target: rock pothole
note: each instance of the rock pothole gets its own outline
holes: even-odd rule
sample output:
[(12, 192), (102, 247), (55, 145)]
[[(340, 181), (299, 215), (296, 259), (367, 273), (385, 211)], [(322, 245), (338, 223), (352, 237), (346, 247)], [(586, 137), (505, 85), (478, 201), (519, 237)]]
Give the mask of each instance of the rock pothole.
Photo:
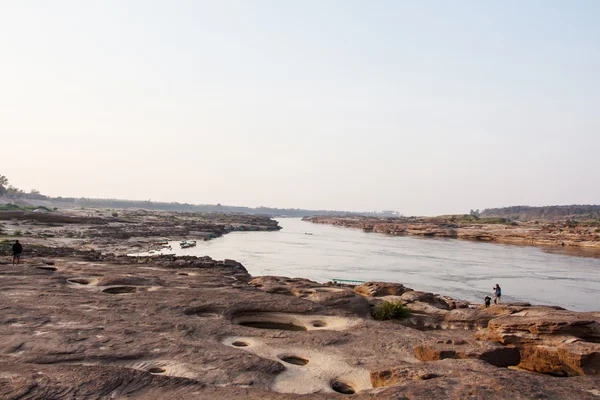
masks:
[(278, 362), (286, 368), (279, 372), (270, 387), (273, 391), (283, 393), (307, 394), (314, 393), (337, 393), (349, 395), (373, 388), (369, 371), (359, 366), (349, 364), (342, 355), (325, 351), (328, 349), (315, 348), (304, 346), (283, 346), (277, 338), (243, 337), (230, 337), (224, 339), (222, 343), (242, 351), (254, 354), (262, 358)]
[(153, 367), (148, 369), (148, 372), (152, 374), (162, 374), (166, 372), (166, 369), (165, 369), (161, 367)]
[(286, 331), (306, 331), (323, 329), (330, 330), (344, 330), (362, 323), (357, 319), (334, 316), (293, 314), (289, 313), (249, 312), (243, 312), (235, 315), (231, 318), (233, 323), (239, 325), (257, 329), (285, 330)]
[(352, 395), (356, 393), (356, 390), (349, 384), (345, 382), (338, 380), (334, 380), (331, 384), (331, 388), (336, 392), (347, 395)]
[(190, 316), (194, 316), (200, 318), (218, 318), (222, 316), (217, 311), (217, 310), (211, 307), (201, 306), (203, 307), (194, 307), (188, 308), (184, 310), (184, 314)]
[(110, 287), (103, 290), (102, 291), (103, 293), (116, 294), (127, 294), (136, 293), (138, 290), (138, 288), (134, 286), (113, 286), (115, 287)]
[(283, 330), (292, 331), (306, 331), (307, 329), (303, 326), (297, 325), (293, 323), (287, 323), (274, 321), (270, 321), (264, 320), (266, 321), (253, 321), (239, 322), (239, 325), (259, 329)]
[(57, 269), (56, 267), (48, 266), (37, 266), (36, 269), (48, 271), (57, 271)]
[(68, 282), (76, 284), (84, 285), (88, 285), (92, 282), (90, 280), (82, 278), (70, 278), (72, 279), (67, 279)]
[(291, 364), (301, 366), (307, 365), (310, 361), (306, 359), (298, 356), (281, 356), (280, 359), (285, 362)]

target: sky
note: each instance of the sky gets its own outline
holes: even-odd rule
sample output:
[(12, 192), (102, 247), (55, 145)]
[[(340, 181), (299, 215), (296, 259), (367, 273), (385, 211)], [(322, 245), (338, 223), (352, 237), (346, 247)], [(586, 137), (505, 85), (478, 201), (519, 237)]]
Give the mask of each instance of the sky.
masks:
[(406, 215), (430, 215), (467, 212), (471, 209), (517, 205), (600, 204), (600, 1), (526, 0), (478, 1), (234, 0), (194, 1), (105, 0), (100, 2), (0, 0), (0, 174), (22, 190), (36, 189), (51, 196), (93, 197), (217, 204), (365, 211), (394, 210)]

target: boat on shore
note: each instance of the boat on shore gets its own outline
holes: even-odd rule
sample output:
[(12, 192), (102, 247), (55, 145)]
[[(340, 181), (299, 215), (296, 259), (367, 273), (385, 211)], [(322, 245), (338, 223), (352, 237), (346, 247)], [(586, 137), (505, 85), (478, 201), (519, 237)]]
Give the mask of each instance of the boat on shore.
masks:
[(185, 240), (180, 242), (180, 247), (183, 248), (187, 248), (196, 246), (196, 241), (191, 241)]

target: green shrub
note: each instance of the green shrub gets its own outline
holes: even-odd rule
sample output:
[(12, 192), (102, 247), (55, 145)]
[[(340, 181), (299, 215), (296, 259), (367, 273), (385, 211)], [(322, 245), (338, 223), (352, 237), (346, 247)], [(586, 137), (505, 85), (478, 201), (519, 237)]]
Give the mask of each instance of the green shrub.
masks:
[(403, 318), (407, 317), (411, 314), (411, 310), (403, 305), (402, 301), (394, 302), (385, 301), (375, 307), (373, 311), (373, 317), (377, 320), (389, 320), (393, 318)]
[(20, 230), (16, 230), (14, 233), (15, 236), (20, 236), (22, 235), (22, 231)]
[(116, 217), (114, 218), (118, 217), (119, 214), (115, 211), (113, 211), (111, 215), (113, 216), (111, 217)]
[(1, 205), (0, 206), (0, 211), (16, 211), (21, 210), (21, 207), (17, 206), (19, 205), (11, 204), (3, 204)]

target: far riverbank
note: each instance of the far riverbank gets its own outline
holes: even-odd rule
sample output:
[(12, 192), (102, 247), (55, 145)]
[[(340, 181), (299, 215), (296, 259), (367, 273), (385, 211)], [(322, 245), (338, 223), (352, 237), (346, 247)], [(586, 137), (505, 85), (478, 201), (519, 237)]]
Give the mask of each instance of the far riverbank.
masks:
[(366, 232), (372, 232), (395, 236), (413, 236), (462, 239), (507, 244), (538, 246), (550, 246), (582, 249), (579, 255), (600, 257), (600, 224), (593, 222), (568, 221), (541, 223), (537, 221), (533, 222), (510, 222), (501, 218), (487, 218), (475, 219), (468, 216), (428, 217), (404, 217), (392, 218), (315, 216), (303, 218), (304, 221), (360, 229)]

